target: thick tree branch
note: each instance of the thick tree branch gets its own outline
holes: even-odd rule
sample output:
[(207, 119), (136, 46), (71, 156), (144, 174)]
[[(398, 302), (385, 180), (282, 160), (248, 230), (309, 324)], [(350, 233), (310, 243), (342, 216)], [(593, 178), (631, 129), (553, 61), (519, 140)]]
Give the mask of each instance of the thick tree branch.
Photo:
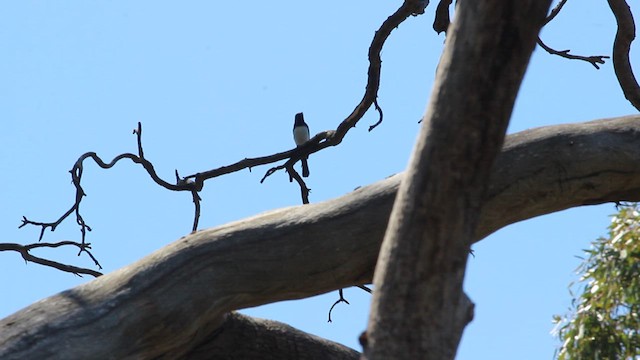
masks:
[[(284, 300), (302, 298), (342, 288), (371, 282), (374, 268), (394, 198), (402, 176), (398, 175), (357, 190), (340, 198), (320, 203), (276, 210), (237, 222), (191, 234), (129, 266), (34, 304), (0, 321), (0, 359), (89, 357), (107, 352), (116, 358), (135, 356), (150, 358), (182, 352), (201, 342), (224, 321), (224, 314), (231, 310)], [(533, 129), (509, 136), (496, 162), (474, 239), (479, 240), (506, 225), (533, 217), (581, 205), (640, 200), (640, 115), (614, 119)]]
[(235, 312), (232, 312), (224, 316), (224, 322), (195, 348), (184, 354), (182, 358), (192, 360), (218, 360), (232, 359), (254, 360), (274, 359), (283, 360), (289, 359), (294, 360), (301, 359), (356, 360), (360, 358), (360, 353), (343, 345), (301, 331), (280, 322), (249, 317)]
[(633, 15), (630, 8), (625, 0), (608, 0), (609, 5), (616, 19), (617, 25), (617, 31), (613, 48), (613, 63), (616, 76), (626, 98), (634, 107), (640, 111), (640, 88), (634, 74), (630, 61), (630, 54), (631, 44), (635, 38), (635, 25)]
[(438, 359), (454, 359), (463, 330), (471, 319), (472, 305), (467, 301), (462, 289), (467, 260), (495, 160), (500, 151), (516, 97), (538, 35), (552, 0), (521, 0), (514, 2), (499, 0), (486, 0), (481, 2), (462, 1), (457, 7), (456, 20), (449, 28), (447, 42), (438, 69), (423, 126), (393, 208), (376, 267), (374, 281), (375, 286), (367, 330), (367, 345), (364, 352), (367, 359)]

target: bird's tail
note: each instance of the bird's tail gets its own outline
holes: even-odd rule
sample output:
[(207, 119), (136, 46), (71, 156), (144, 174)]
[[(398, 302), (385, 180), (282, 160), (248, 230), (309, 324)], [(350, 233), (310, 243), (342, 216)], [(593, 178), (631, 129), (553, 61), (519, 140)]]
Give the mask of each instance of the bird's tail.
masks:
[(309, 172), (307, 157), (306, 157), (302, 159), (301, 158), (302, 168), (302, 176), (304, 177), (308, 177), (310, 173)]

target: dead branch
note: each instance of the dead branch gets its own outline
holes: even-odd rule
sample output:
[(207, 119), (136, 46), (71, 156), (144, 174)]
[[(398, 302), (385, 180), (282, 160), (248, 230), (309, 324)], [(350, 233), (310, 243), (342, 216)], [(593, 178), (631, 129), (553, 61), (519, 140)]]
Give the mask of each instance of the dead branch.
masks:
[(346, 134), (361, 119), (373, 103), (379, 114), (379, 121), (369, 129), (370, 131), (382, 122), (383, 114), (377, 102), (377, 94), (379, 87), (381, 67), (380, 52), (390, 33), (411, 15), (422, 14), (428, 2), (416, 0), (406, 0), (395, 13), (386, 19), (375, 34), (369, 49), (369, 66), (367, 83), (364, 96), (351, 114), (335, 130), (318, 133), (305, 145), (283, 152), (256, 158), (246, 158), (234, 164), (180, 178), (176, 169), (176, 183), (172, 184), (162, 179), (156, 172), (152, 162), (145, 158), (142, 143), (142, 126), (140, 122), (133, 132), (137, 137), (138, 154), (124, 153), (116, 156), (111, 162), (107, 163), (94, 152), (88, 152), (80, 156), (70, 171), (76, 192), (74, 204), (63, 215), (53, 222), (42, 222), (30, 220), (23, 216), (21, 228), (28, 225), (41, 227), (39, 239), (41, 241), (47, 229), (53, 230), (73, 213), (81, 233), (81, 244), (86, 244), (86, 231), (91, 231), (91, 227), (87, 225), (79, 210), (83, 198), (86, 194), (81, 184), (85, 160), (90, 159), (103, 169), (113, 168), (120, 160), (127, 159), (141, 165), (156, 184), (170, 191), (187, 191), (191, 193), (194, 206), (194, 218), (192, 231), (197, 231), (201, 208), (200, 203), (201, 199), (198, 193), (203, 187), (206, 180), (223, 175), (288, 159), (285, 163), (268, 169), (260, 183), (264, 182), (266, 178), (279, 170), (287, 169), (291, 179), (295, 179), (299, 185), (303, 204), (308, 204), (310, 190), (292, 166), (302, 158), (330, 146), (339, 145)]
[(160, 178), (157, 174), (152, 163), (144, 157), (142, 145), (142, 127), (139, 121), (137, 129), (133, 131), (137, 136), (138, 155), (127, 153), (119, 154), (107, 163), (94, 152), (88, 152), (80, 156), (70, 171), (72, 178), (72, 182), (76, 190), (75, 201), (69, 210), (54, 222), (36, 222), (23, 217), (22, 223), (19, 228), (29, 225), (40, 226), (41, 230), (39, 240), (42, 240), (45, 231), (48, 227), (51, 231), (55, 231), (56, 227), (72, 214), (76, 214), (76, 221), (80, 227), (82, 244), (85, 244), (86, 232), (92, 230), (84, 221), (80, 213), (80, 205), (83, 198), (86, 194), (81, 184), (82, 177), (84, 169), (84, 161), (90, 159), (101, 168), (105, 169), (109, 169), (113, 167), (121, 160), (128, 159), (137, 164), (141, 164), (154, 182), (163, 188), (174, 191), (196, 191), (194, 183), (185, 181), (176, 185), (170, 183)]
[(342, 302), (346, 303), (347, 305), (351, 305), (350, 304), (344, 297), (343, 289), (339, 289), (339, 299), (334, 302), (334, 303), (329, 310), (328, 315), (328, 322), (332, 322), (331, 315), (332, 311), (336, 305), (337, 305)]
[[(599, 69), (599, 64), (604, 64), (606, 59), (611, 57), (602, 55), (598, 56), (584, 56), (571, 54), (569, 49), (563, 50), (556, 50), (550, 47), (543, 42), (539, 36), (537, 39), (537, 44), (550, 54), (559, 56), (567, 59), (584, 61), (589, 63), (597, 69)], [(552, 10), (546, 18), (543, 25), (544, 26), (551, 22), (560, 12), (563, 8), (567, 1), (568, 0), (561, 0)]]
[(635, 38), (635, 24), (632, 12), (625, 0), (608, 0), (610, 8), (616, 18), (617, 26), (617, 30), (613, 48), (613, 63), (616, 76), (626, 98), (634, 107), (640, 111), (640, 87), (634, 74), (630, 61), (630, 54), (631, 44)]
[(38, 242), (43, 239), (45, 230), (49, 229), (53, 231), (66, 219), (73, 214), (80, 229), (81, 235), (81, 243), (68, 241), (53, 243), (36, 243), (27, 245), (9, 244), (0, 244), (0, 250), (14, 250), (20, 252), (25, 260), (79, 275), (79, 274), (88, 274), (99, 277), (102, 273), (89, 269), (76, 267), (37, 257), (30, 254), (29, 250), (40, 247), (57, 247), (65, 245), (71, 245), (76, 246), (80, 249), (78, 255), (85, 253), (92, 259), (97, 267), (101, 269), (99, 262), (89, 250), (91, 245), (86, 242), (86, 232), (91, 231), (91, 227), (87, 225), (80, 212), (81, 201), (86, 194), (81, 184), (85, 160), (92, 159), (100, 168), (109, 169), (116, 165), (120, 160), (128, 159), (144, 168), (155, 183), (169, 190), (178, 191), (191, 191), (195, 209), (194, 223), (191, 230), (196, 231), (200, 213), (200, 198), (194, 183), (180, 179), (176, 169), (177, 185), (171, 184), (160, 178), (156, 172), (152, 163), (144, 157), (142, 142), (142, 126), (139, 121), (137, 128), (133, 132), (137, 137), (138, 155), (127, 153), (120, 154), (107, 163), (94, 152), (88, 152), (80, 156), (70, 171), (72, 183), (76, 190), (74, 204), (61, 216), (53, 222), (40, 222), (30, 220), (24, 215), (19, 229), (29, 225), (41, 227)]
[[(86, 240), (86, 232), (91, 231), (91, 227), (87, 225), (80, 212), (80, 207), (82, 200), (86, 194), (81, 184), (85, 160), (92, 159), (100, 168), (109, 169), (116, 165), (120, 160), (128, 159), (144, 168), (155, 183), (169, 190), (178, 191), (191, 191), (195, 209), (194, 223), (192, 229), (196, 231), (200, 212), (200, 198), (193, 182), (185, 181), (176, 181), (177, 185), (172, 184), (160, 178), (156, 172), (152, 163), (144, 157), (142, 142), (142, 126), (139, 121), (137, 128), (133, 132), (137, 137), (138, 155), (127, 153), (120, 154), (107, 163), (94, 152), (88, 152), (80, 156), (70, 171), (72, 183), (76, 190), (74, 203), (63, 215), (53, 222), (41, 222), (30, 220), (24, 215), (19, 229), (29, 225), (41, 227), (38, 242), (43, 239), (45, 230), (49, 229), (53, 231), (66, 219), (73, 214), (80, 229), (81, 235), (81, 240), (79, 244), (71, 242), (62, 242), (66, 245), (73, 244), (80, 248), (79, 256), (82, 252), (87, 254), (100, 269), (99, 261), (88, 251), (90, 247)], [(25, 260), (52, 267), (77, 274), (82, 273), (91, 274), (98, 277), (101, 273), (92, 270), (79, 268), (36, 257), (27, 253), (30, 248), (42, 247), (37, 244), (23, 245), (26, 252), (22, 253)]]
[[(281, 153), (255, 158), (246, 158), (233, 164), (204, 172), (197, 173), (186, 177), (193, 180), (201, 187), (205, 180), (249, 168), (269, 164), (288, 159), (284, 164), (269, 168), (260, 182), (279, 170), (285, 169), (289, 172), (293, 165), (303, 157), (310, 155), (330, 146), (335, 146), (340, 144), (349, 130), (354, 127), (376, 101), (380, 81), (381, 67), (381, 58), (380, 54), (383, 46), (392, 31), (411, 15), (422, 14), (428, 2), (415, 0), (406, 0), (397, 11), (386, 19), (375, 33), (368, 52), (369, 65), (367, 83), (363, 97), (349, 116), (339, 124), (336, 129), (320, 132), (313, 137), (304, 145)], [(379, 120), (382, 121), (382, 110), (376, 105), (379, 115)], [(301, 188), (303, 195), (305, 190)]]
[(562, 0), (558, 2), (558, 3), (552, 10), (545, 20), (543, 26), (546, 25), (554, 19), (560, 12), (564, 6), (566, 4), (567, 0)]
[(550, 54), (559, 56), (567, 59), (584, 61), (589, 63), (597, 69), (601, 69), (598, 64), (604, 64), (606, 59), (611, 57), (602, 55), (598, 56), (584, 56), (571, 54), (569, 49), (563, 50), (556, 50), (548, 46), (538, 37), (537, 44)]
[(79, 276), (82, 274), (87, 274), (96, 277), (103, 275), (100, 272), (89, 269), (64, 264), (35, 256), (30, 253), (30, 250), (38, 248), (55, 248), (65, 246), (76, 246), (79, 250), (78, 256), (83, 252), (88, 254), (98, 268), (103, 269), (99, 263), (89, 250), (91, 247), (91, 243), (85, 243), (83, 244), (71, 241), (61, 241), (56, 243), (36, 243), (27, 245), (23, 245), (15, 243), (0, 243), (0, 251), (15, 251), (21, 254), (25, 262), (31, 262), (50, 267)]

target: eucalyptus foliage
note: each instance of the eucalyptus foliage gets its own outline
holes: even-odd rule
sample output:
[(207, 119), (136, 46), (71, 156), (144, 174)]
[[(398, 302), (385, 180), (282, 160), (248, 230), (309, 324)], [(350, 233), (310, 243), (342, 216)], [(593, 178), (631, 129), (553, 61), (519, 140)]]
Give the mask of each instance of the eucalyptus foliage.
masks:
[(640, 354), (640, 212), (638, 204), (630, 204), (620, 207), (609, 227), (609, 236), (600, 238), (593, 242), (591, 248), (585, 251), (587, 257), (579, 267), (581, 294), (573, 300), (570, 314), (564, 317), (555, 316), (557, 335), (563, 343), (557, 352), (557, 358), (561, 360), (570, 359), (636, 359)]

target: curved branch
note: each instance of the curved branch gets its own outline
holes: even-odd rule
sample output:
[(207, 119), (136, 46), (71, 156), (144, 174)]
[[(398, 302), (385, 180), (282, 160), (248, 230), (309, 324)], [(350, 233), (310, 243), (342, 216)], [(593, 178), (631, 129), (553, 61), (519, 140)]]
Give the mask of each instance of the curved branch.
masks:
[[(54, 222), (36, 222), (23, 217), (23, 222), (19, 227), (32, 225), (41, 227), (39, 242), (43, 237), (46, 229), (55, 230), (59, 224), (74, 213), (81, 232), (81, 241), (84, 245), (86, 238), (86, 231), (91, 231), (90, 227), (86, 224), (79, 210), (80, 204), (85, 193), (81, 185), (81, 181), (83, 170), (83, 164), (86, 159), (91, 159), (101, 168), (108, 169), (114, 166), (121, 160), (128, 159), (137, 164), (141, 164), (154, 182), (163, 188), (174, 191), (191, 191), (195, 209), (194, 219), (192, 230), (196, 232), (200, 214), (200, 198), (197, 193), (202, 190), (205, 181), (212, 178), (249, 168), (288, 159), (284, 164), (270, 168), (262, 178), (261, 182), (277, 171), (283, 169), (292, 170), (294, 164), (302, 158), (330, 146), (335, 146), (340, 143), (350, 128), (354, 127), (373, 103), (380, 116), (378, 122), (368, 130), (370, 131), (382, 122), (382, 111), (376, 100), (380, 79), (381, 64), (380, 53), (385, 42), (393, 29), (397, 27), (407, 18), (411, 15), (422, 14), (429, 1), (421, 0), (405, 0), (398, 10), (383, 22), (379, 30), (375, 34), (369, 49), (369, 66), (367, 83), (365, 93), (362, 99), (350, 115), (339, 125), (335, 131), (326, 131), (319, 133), (309, 140), (306, 145), (297, 147), (291, 150), (257, 158), (246, 158), (233, 164), (179, 178), (176, 171), (176, 184), (172, 184), (160, 178), (156, 172), (152, 163), (145, 158), (142, 143), (142, 127), (140, 121), (133, 133), (137, 138), (138, 155), (127, 153), (120, 154), (108, 163), (104, 161), (94, 152), (88, 152), (80, 156), (70, 171), (76, 191), (75, 201), (71, 208)], [(293, 176), (300, 186), (303, 205), (309, 203), (309, 190), (302, 179)]]
[(368, 78), (365, 93), (362, 99), (349, 116), (339, 125), (329, 142), (334, 146), (340, 143), (348, 131), (355, 126), (357, 122), (361, 119), (371, 106), (376, 98), (380, 82), (381, 62), (380, 54), (383, 46), (386, 40), (393, 30), (411, 15), (416, 15), (424, 13), (424, 9), (429, 1), (406, 0), (397, 11), (386, 19), (375, 34), (369, 49), (368, 56), (369, 61)]
[(634, 107), (640, 111), (640, 88), (633, 72), (629, 56), (632, 42), (635, 38), (635, 25), (633, 15), (628, 5), (625, 0), (608, 0), (609, 5), (616, 19), (617, 25), (617, 31), (613, 48), (613, 63), (616, 76), (626, 98)]
[[(141, 164), (154, 182), (166, 189), (174, 191), (189, 191), (195, 194), (198, 191), (192, 181), (177, 181), (177, 185), (169, 183), (158, 176), (152, 163), (144, 157), (142, 145), (142, 127), (139, 121), (138, 126), (133, 132), (137, 137), (138, 155), (127, 153), (120, 154), (113, 158), (110, 162), (106, 162), (94, 152), (86, 152), (78, 158), (70, 171), (73, 185), (76, 189), (75, 201), (69, 210), (68, 210), (54, 222), (38, 222), (30, 220), (23, 216), (22, 223), (19, 228), (29, 225), (40, 226), (41, 230), (38, 242), (41, 241), (47, 228), (53, 231), (67, 218), (72, 214), (76, 213), (76, 221), (80, 227), (81, 235), (81, 243), (85, 245), (86, 235), (86, 231), (91, 231), (91, 228), (85, 222), (80, 212), (80, 205), (83, 198), (86, 194), (81, 184), (82, 176), (84, 169), (84, 161), (88, 159), (93, 160), (101, 169), (109, 169), (113, 167), (121, 160), (128, 159), (137, 164)], [(194, 195), (194, 201), (196, 210), (194, 224), (197, 225), (199, 214), (199, 203)]]
[[(191, 234), (129, 266), (34, 304), (0, 321), (0, 359), (64, 357), (70, 350), (78, 358), (90, 358), (96, 354), (110, 353), (114, 358), (131, 357), (154, 358), (203, 341), (212, 330), (219, 327), (228, 311), (284, 300), (304, 298), (337, 289), (370, 282), (394, 198), (402, 176), (398, 174), (334, 200), (272, 211), (251, 218)], [(620, 118), (534, 129), (508, 136), (502, 151), (497, 159), (475, 237), (476, 241), (511, 223), (580, 205), (640, 200), (640, 115)], [(130, 342), (132, 334), (145, 334)]]
[(373, 103), (376, 111), (378, 112), (379, 116), (378, 120), (373, 124), (369, 126), (368, 130), (369, 132), (373, 130), (379, 125), (382, 123), (383, 119), (383, 112), (381, 108), (378, 103), (377, 98), (375, 98)]
[[(363, 97), (349, 116), (339, 124), (335, 130), (324, 131), (317, 134), (304, 145), (287, 151), (256, 158), (246, 158), (233, 164), (215, 169), (187, 176), (186, 179), (194, 179), (195, 183), (201, 188), (206, 180), (226, 174), (257, 166), (269, 164), (283, 160), (288, 159), (286, 163), (269, 169), (266, 173), (261, 182), (277, 171), (290, 167), (302, 158), (328, 147), (339, 145), (349, 130), (354, 127), (376, 101), (380, 81), (381, 65), (381, 55), (382, 48), (392, 31), (396, 28), (410, 16), (422, 14), (429, 1), (421, 0), (405, 0), (398, 10), (386, 19), (375, 33), (368, 51), (369, 64), (367, 82)], [(382, 121), (382, 111), (376, 104), (376, 109), (379, 113), (379, 120)]]

